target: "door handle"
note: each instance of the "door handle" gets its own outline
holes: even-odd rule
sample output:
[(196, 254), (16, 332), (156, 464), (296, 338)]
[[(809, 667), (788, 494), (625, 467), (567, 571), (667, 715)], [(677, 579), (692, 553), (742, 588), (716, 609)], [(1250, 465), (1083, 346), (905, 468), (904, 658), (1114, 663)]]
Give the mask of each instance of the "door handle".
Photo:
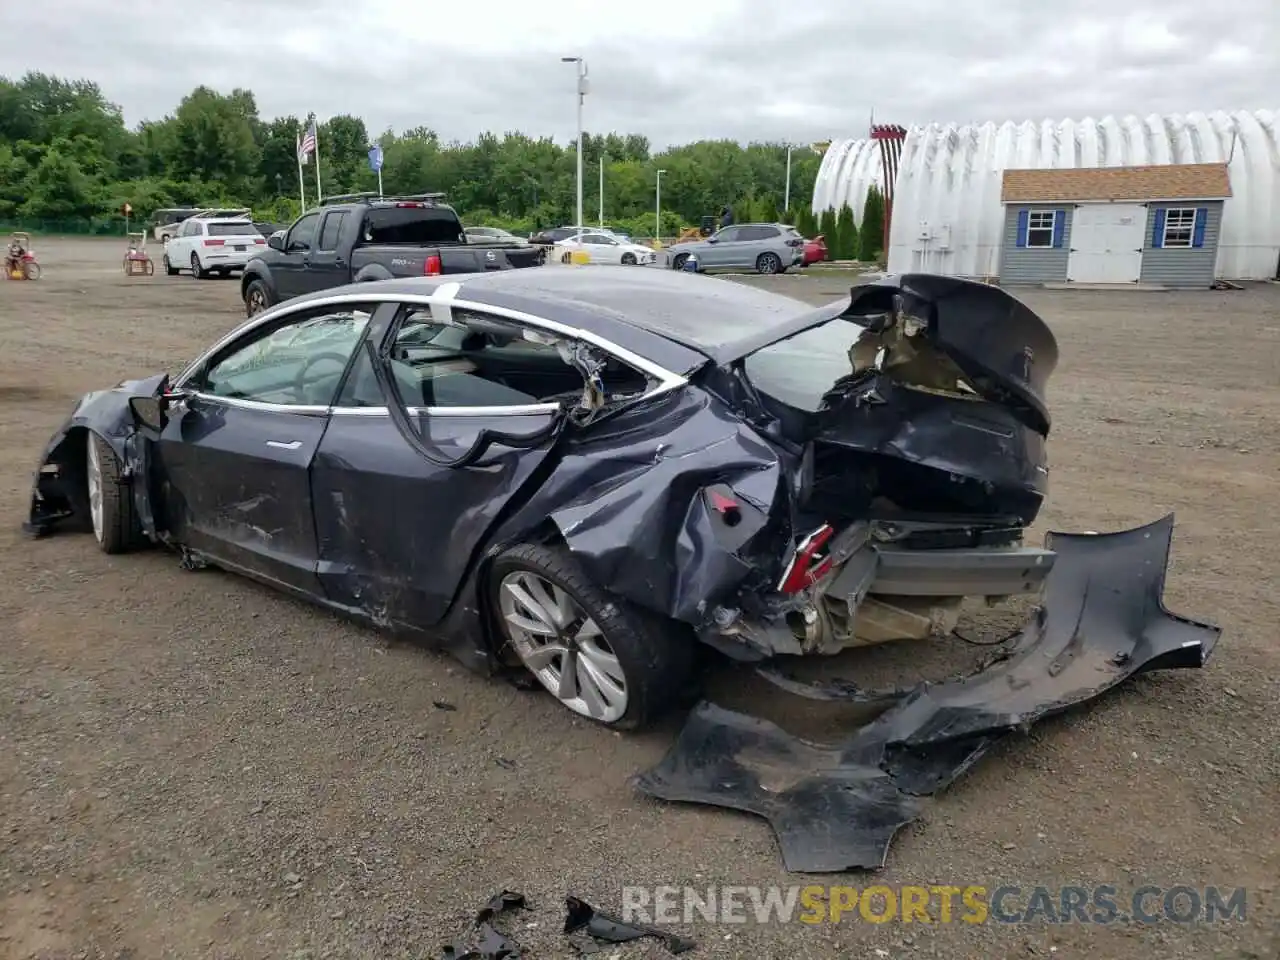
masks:
[(267, 440), (266, 445), (275, 448), (289, 450), (297, 450), (303, 443), (299, 440), (287, 441)]

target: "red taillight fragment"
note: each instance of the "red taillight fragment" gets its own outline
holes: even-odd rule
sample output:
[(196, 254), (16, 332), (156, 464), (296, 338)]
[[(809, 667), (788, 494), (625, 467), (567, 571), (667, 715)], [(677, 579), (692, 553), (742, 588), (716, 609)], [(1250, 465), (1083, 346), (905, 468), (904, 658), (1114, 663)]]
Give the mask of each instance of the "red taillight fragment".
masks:
[(812, 585), (832, 569), (833, 559), (823, 550), (835, 531), (829, 524), (824, 524), (808, 535), (797, 547), (794, 555), (783, 572), (778, 588), (781, 593), (794, 594)]
[(426, 257), (424, 264), (424, 275), (433, 276), (442, 274), (442, 262), (440, 256), (435, 253)]
[(221, 239), (206, 239), (202, 242), (204, 246), (209, 247), (221, 246), (225, 245), (225, 240)]

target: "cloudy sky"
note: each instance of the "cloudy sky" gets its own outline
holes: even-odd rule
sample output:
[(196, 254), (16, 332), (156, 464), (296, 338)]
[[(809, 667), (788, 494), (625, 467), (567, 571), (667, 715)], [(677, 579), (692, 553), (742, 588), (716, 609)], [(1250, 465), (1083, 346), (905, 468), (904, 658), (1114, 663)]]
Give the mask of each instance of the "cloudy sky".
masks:
[[(745, 0), (255, 0), (243, 4), (91, 0), (35, 0), (39, 17), (23, 17), (24, 29), (0, 31), (0, 75), (34, 70), (95, 80), (131, 123), (164, 117), (194, 85), (251, 88), (263, 115), (352, 113), (363, 117), (372, 132), (427, 124), (447, 140), (516, 129), (566, 140), (575, 132), (574, 68), (558, 58), (576, 54), (588, 61), (592, 88), (586, 111), (587, 130), (646, 133), (656, 146), (708, 137), (805, 141), (862, 134), (871, 110), (883, 122), (994, 120), (1199, 110), (1280, 108), (1280, 0)], [(145, 20), (126, 13), (150, 7), (158, 14)]]

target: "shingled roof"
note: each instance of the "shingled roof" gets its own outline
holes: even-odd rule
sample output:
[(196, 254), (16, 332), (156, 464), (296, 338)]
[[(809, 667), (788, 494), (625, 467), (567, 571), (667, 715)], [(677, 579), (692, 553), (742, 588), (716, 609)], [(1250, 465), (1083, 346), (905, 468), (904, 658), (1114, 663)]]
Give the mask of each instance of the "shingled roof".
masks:
[(1002, 203), (1016, 203), (1075, 201), (1121, 201), (1226, 199), (1232, 195), (1226, 163), (1191, 164), (1058, 169), (1007, 169), (1003, 173)]

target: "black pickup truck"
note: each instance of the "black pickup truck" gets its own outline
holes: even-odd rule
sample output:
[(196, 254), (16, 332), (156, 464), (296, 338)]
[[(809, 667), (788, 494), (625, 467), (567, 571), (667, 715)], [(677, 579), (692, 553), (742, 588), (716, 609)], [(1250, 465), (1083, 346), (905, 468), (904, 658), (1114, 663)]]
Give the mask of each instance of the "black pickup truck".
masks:
[(293, 297), (354, 282), (413, 276), (470, 273), (541, 265), (546, 253), (538, 248), (468, 240), (455, 209), (441, 201), (442, 193), (392, 198), (361, 194), (335, 197), (268, 238), (267, 249), (248, 260), (241, 279), (241, 293), (249, 317), (273, 305)]

